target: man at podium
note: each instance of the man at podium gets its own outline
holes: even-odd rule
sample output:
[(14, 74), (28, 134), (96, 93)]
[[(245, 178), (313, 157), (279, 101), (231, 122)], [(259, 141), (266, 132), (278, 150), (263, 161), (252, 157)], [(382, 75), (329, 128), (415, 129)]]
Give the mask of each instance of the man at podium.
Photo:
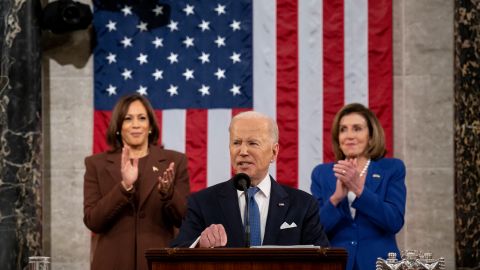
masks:
[[(277, 125), (273, 119), (259, 112), (250, 111), (239, 114), (232, 118), (229, 129), (230, 137), (229, 145), (231, 164), (236, 174), (244, 173), (251, 182), (245, 185), (239, 190), (235, 187), (233, 178), (222, 183), (210, 187), (194, 194), (189, 198), (187, 215), (183, 221), (178, 237), (172, 242), (172, 247), (239, 247), (269, 245), (303, 245), (328, 246), (329, 244), (320, 221), (317, 201), (309, 194), (300, 190), (281, 185), (274, 180), (268, 173), (270, 164), (276, 161), (279, 150)], [(245, 195), (248, 200), (248, 208), (246, 201)], [(247, 192), (242, 191), (247, 188)]]

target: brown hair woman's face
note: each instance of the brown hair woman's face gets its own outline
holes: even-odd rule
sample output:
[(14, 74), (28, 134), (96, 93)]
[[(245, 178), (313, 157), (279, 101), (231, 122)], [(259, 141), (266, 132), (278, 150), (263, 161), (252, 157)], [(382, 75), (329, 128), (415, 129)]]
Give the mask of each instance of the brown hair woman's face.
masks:
[(359, 157), (365, 155), (368, 144), (370, 137), (366, 119), (359, 114), (355, 113), (351, 113), (342, 117), (340, 121), (339, 128), (339, 142), (340, 148), (346, 157), (350, 158)]
[(141, 101), (136, 100), (130, 104), (127, 113), (124, 118), (122, 123), (121, 134), (123, 143), (133, 148), (139, 148), (148, 147), (148, 138), (150, 126), (148, 115), (145, 107)]

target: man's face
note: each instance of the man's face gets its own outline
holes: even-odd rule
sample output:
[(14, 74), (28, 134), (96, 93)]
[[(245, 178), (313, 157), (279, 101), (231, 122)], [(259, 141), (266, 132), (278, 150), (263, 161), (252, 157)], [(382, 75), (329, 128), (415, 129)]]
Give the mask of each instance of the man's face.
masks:
[(278, 152), (278, 143), (274, 143), (269, 127), (269, 123), (267, 119), (258, 118), (240, 119), (235, 119), (230, 128), (230, 153), (231, 163), (235, 173), (245, 173), (251, 177), (252, 184), (256, 185), (268, 174), (269, 164), (276, 160)]

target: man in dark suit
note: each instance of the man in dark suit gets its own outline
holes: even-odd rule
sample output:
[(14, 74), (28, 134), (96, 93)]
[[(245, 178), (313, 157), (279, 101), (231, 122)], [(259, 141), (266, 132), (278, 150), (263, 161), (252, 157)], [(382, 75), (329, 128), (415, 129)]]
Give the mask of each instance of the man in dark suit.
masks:
[[(279, 151), (278, 136), (278, 127), (274, 120), (267, 116), (257, 112), (250, 111), (238, 114), (232, 120), (229, 128), (230, 136), (230, 153), (231, 163), (235, 173), (246, 173), (251, 179), (251, 185), (260, 190), (253, 195), (259, 214), (259, 231), (256, 245), (309, 245), (328, 246), (328, 241), (320, 222), (317, 202), (312, 196), (303, 191), (278, 184), (268, 173), (270, 164), (276, 160)], [(232, 180), (228, 180), (192, 195), (188, 201), (188, 209), (186, 217), (183, 221), (178, 237), (172, 242), (172, 246), (189, 247), (245, 247), (244, 213), (245, 205), (245, 192), (236, 190)]]

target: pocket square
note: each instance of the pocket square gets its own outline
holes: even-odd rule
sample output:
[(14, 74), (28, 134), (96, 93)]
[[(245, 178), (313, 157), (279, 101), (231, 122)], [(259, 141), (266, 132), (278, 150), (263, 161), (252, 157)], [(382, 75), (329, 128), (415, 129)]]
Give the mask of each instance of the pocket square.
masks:
[(378, 174), (373, 174), (372, 177), (375, 178), (380, 178), (382, 177)]
[(296, 222), (292, 222), (291, 224), (289, 224), (285, 222), (280, 226), (280, 229), (285, 229), (294, 228), (298, 226), (294, 223)]

